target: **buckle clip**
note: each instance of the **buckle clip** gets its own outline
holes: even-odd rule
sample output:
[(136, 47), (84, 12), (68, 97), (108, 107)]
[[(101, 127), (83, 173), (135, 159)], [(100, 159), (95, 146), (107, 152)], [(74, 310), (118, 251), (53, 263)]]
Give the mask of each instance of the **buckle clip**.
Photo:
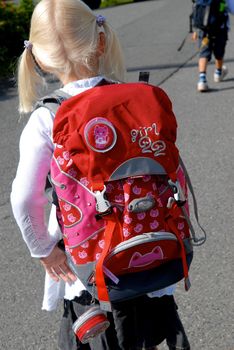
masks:
[(96, 190), (98, 191), (94, 191), (94, 195), (96, 200), (96, 209), (98, 213), (104, 213), (110, 210), (111, 206), (110, 202), (107, 200), (105, 194), (106, 190), (106, 186), (104, 184), (104, 187), (102, 191)]
[(179, 207), (183, 206), (186, 202), (186, 199), (182, 189), (178, 180), (174, 182), (170, 179), (168, 181), (169, 185), (171, 188), (173, 192), (174, 198), (176, 202)]

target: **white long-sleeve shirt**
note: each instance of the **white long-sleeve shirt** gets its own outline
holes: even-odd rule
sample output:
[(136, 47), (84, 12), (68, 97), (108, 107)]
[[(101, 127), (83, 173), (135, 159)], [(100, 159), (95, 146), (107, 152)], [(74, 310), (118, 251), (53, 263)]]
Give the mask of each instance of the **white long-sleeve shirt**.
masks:
[[(54, 114), (45, 107), (40, 107), (33, 112), (21, 135), (20, 142), (20, 158), (15, 179), (12, 184), (11, 201), (14, 216), (24, 239), (28, 247), (32, 257), (36, 258), (45, 257), (49, 255), (61, 237), (61, 235), (56, 218), (54, 205), (52, 208), (48, 225), (45, 213), (48, 200), (45, 194), (45, 187), (46, 179), (50, 169), (50, 164), (54, 148), (52, 137)], [(55, 309), (60, 298), (65, 298), (71, 300), (86, 288), (78, 278), (73, 284), (64, 283), (63, 281), (55, 282), (46, 273), (43, 304), (42, 308), (49, 311)], [(97, 85), (97, 83), (104, 78), (99, 76), (88, 79), (76, 81), (65, 85), (62, 90), (73, 96)], [(149, 293), (149, 296), (161, 296), (165, 294), (173, 294), (175, 287), (172, 286), (153, 293)]]

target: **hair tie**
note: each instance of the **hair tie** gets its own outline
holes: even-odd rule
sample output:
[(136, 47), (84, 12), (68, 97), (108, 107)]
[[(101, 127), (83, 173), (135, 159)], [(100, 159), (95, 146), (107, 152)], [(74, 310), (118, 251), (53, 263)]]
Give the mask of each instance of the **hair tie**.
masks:
[(33, 46), (31, 42), (27, 40), (25, 40), (24, 43), (24, 48), (30, 51), (32, 51), (32, 48)]
[(106, 22), (106, 18), (105, 17), (101, 15), (97, 15), (96, 18), (96, 22), (99, 27), (104, 26), (102, 25)]

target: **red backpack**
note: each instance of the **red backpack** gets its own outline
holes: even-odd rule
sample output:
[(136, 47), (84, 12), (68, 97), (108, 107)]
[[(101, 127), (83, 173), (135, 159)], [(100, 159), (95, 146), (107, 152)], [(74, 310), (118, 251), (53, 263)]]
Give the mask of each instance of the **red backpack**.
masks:
[(109, 301), (114, 302), (127, 299), (166, 287), (184, 278), (186, 289), (189, 288), (188, 270), (193, 256), (193, 243), (202, 244), (206, 238), (200, 240), (196, 238), (189, 217), (186, 180), (184, 173), (185, 169), (180, 160), (178, 149), (175, 144), (177, 125), (170, 100), (164, 91), (158, 87), (143, 83), (128, 83), (124, 84), (107, 84), (95, 87), (62, 102), (55, 116), (53, 138), (56, 145), (51, 165), (51, 178), (58, 200), (58, 217), (68, 258), (74, 262), (76, 273), (90, 292), (96, 296), (103, 310), (110, 310)]

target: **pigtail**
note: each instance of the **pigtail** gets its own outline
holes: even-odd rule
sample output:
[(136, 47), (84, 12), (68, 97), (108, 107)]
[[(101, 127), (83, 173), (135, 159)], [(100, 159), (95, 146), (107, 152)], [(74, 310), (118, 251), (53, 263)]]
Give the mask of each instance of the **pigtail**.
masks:
[(110, 26), (108, 23), (104, 23), (104, 25), (103, 25), (106, 41), (105, 47), (106, 47), (103, 58), (103, 72), (108, 78), (120, 81), (124, 81), (126, 72), (125, 69), (124, 57), (123, 54), (119, 40), (115, 32)]
[(39, 91), (40, 87), (42, 87), (44, 83), (44, 79), (40, 76), (36, 70), (35, 62), (31, 51), (26, 48), (20, 58), (18, 68), (18, 82), (19, 104), (19, 111), (22, 115), (22, 113), (28, 113), (32, 111), (34, 104), (37, 100), (39, 96)]
[[(29, 41), (25, 40), (25, 49), (19, 61), (18, 72), (19, 108), (20, 113), (27, 113), (32, 111), (35, 103), (42, 95), (42, 88), (46, 87), (45, 72), (52, 74), (60, 80), (63, 84), (67, 82), (71, 79), (80, 79), (101, 74), (112, 80), (124, 81), (125, 77), (125, 68), (123, 56), (120, 43), (115, 32), (108, 23), (104, 16), (95, 14), (84, 2), (75, 0), (41, 0), (35, 7), (31, 21)], [(105, 39), (104, 52), (100, 54), (97, 53), (98, 45), (100, 38), (100, 33), (104, 33)]]

